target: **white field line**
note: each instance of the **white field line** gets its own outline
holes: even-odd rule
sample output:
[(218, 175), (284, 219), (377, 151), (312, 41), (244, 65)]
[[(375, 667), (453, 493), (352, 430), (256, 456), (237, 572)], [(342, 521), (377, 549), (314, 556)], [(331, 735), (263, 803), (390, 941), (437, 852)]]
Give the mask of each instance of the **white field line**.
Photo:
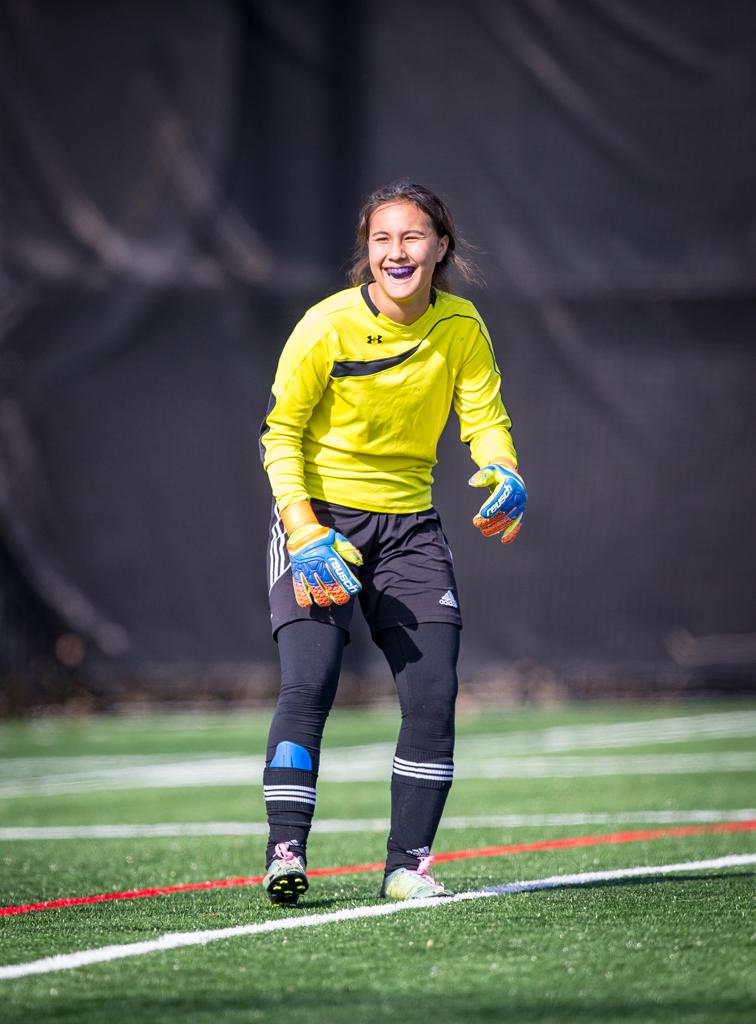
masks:
[[(135, 790), (157, 788), (196, 788), (214, 786), (247, 786), (260, 784), (264, 765), (262, 757), (197, 758), (168, 762), (156, 760), (142, 766), (118, 759), (118, 764), (102, 768), (59, 766), (58, 770), (49, 764), (49, 774), (17, 778), (12, 760), (3, 765), (5, 780), (0, 779), (0, 797), (19, 797), (117, 790)], [(591, 777), (626, 775), (692, 774), (744, 772), (756, 771), (756, 752), (719, 752), (578, 756), (493, 757), (476, 761), (463, 753), (455, 756), (455, 779), (460, 780)], [(391, 774), (391, 756), (377, 760), (362, 757), (343, 747), (337, 758), (327, 753), (321, 761), (320, 780), (329, 783), (385, 782)]]
[(678, 716), (653, 720), (617, 723), (596, 723), (572, 726), (556, 726), (543, 729), (464, 738), (460, 741), (463, 747), (466, 741), (474, 742), (477, 751), (500, 753), (503, 745), (509, 754), (556, 753), (577, 750), (627, 747), (632, 746), (706, 739), (749, 737), (756, 735), (756, 712), (722, 712), (699, 715)]
[[(646, 721), (619, 723), (598, 723), (576, 726), (557, 726), (544, 729), (485, 734), (457, 738), (457, 754), (461, 757), (475, 757), (506, 754), (558, 753), (577, 750), (602, 749), (697, 740), (728, 738), (745, 738), (756, 736), (756, 712), (739, 712), (684, 716)], [(123, 767), (135, 768), (174, 763), (177, 759), (175, 755), (141, 755), (41, 756), (0, 760), (0, 768), (19, 774), (32, 774), (76, 768), (97, 771)], [(324, 756), (334, 761), (334, 766), (341, 760), (366, 759), (373, 761), (392, 758), (395, 745), (389, 741), (362, 745), (328, 749)], [(217, 759), (215, 754), (198, 754), (196, 760)]]
[[(651, 744), (725, 738), (745, 738), (756, 736), (756, 711), (710, 713), (615, 723), (596, 723), (458, 737), (457, 752), (461, 754), (502, 754), (555, 753), (578, 750), (617, 748)], [(68, 760), (74, 764), (87, 762), (93, 768), (124, 763), (135, 766), (174, 761), (175, 755), (89, 755), (85, 757), (40, 757), (8, 759), (7, 764), (24, 765), (33, 770), (35, 766), (43, 770), (52, 766), (63, 766)], [(339, 748), (330, 748), (335, 757), (345, 756), (392, 757), (394, 750), (394, 743), (382, 742)], [(186, 720), (178, 715), (177, 722), (167, 717), (164, 732), (170, 724), (175, 731)]]
[[(747, 821), (756, 819), (756, 808), (742, 808), (733, 810), (645, 811), (598, 813), (581, 813), (517, 814), (445, 817), (441, 823), (441, 830), (480, 828), (502, 828), (506, 829), (615, 824), (673, 824)], [(112, 839), (135, 838), (268, 836), (268, 822), (219, 821), (199, 823), (119, 824), (104, 825), (0, 827), (0, 841), (32, 841), (78, 839)], [(389, 828), (389, 820), (384, 818), (367, 819), (316, 819), (315, 831), (319, 833), (351, 833), (384, 832)]]
[(390, 915), (410, 910), (440, 908), (470, 900), (623, 879), (743, 866), (756, 863), (756, 854), (743, 854), (698, 861), (628, 868), (549, 877), (500, 885), (458, 894), (452, 898), (440, 900), (431, 898), (345, 909), (333, 912), (281, 918), (260, 923), (213, 930), (165, 934), (157, 939), (103, 947), (52, 956), (33, 961), (0, 967), (0, 980), (68, 970), (95, 964), (209, 943), (226, 939)]
[[(735, 772), (756, 770), (756, 752), (717, 752), (577, 757), (558, 756), (571, 751), (585, 751), (662, 743), (756, 736), (756, 711), (681, 716), (645, 721), (584, 725), (459, 738), (456, 753), (456, 777), (464, 779), (610, 776), (617, 774), (685, 774), (715, 771)], [(9, 797), (123, 789), (202, 787), (216, 785), (248, 785), (260, 779), (265, 762), (262, 756), (217, 755), (205, 753), (192, 756), (160, 755), (136, 755), (12, 758), (0, 759), (0, 796)], [(385, 781), (389, 772), (395, 744), (383, 742), (350, 747), (326, 748), (321, 761), (321, 779), (330, 782)]]

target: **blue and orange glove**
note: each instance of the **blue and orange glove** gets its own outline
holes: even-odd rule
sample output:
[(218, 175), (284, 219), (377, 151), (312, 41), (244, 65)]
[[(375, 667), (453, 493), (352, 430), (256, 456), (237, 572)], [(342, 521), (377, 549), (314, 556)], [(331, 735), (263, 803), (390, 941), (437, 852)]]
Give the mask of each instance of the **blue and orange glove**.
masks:
[(332, 529), (314, 522), (299, 526), (290, 535), (287, 546), (291, 564), (292, 578), (296, 601), (300, 607), (307, 608), (314, 602), (322, 608), (334, 603), (342, 606), (361, 590), (361, 584), (347, 564), (362, 565), (363, 560), (360, 552), (341, 534)]
[(502, 533), (501, 541), (506, 544), (514, 540), (521, 527), (527, 503), (527, 494), (523, 479), (515, 470), (500, 464), (489, 464), (480, 469), (469, 479), (469, 485), (475, 487), (489, 487), (492, 495), (484, 502), (472, 523), (487, 537)]

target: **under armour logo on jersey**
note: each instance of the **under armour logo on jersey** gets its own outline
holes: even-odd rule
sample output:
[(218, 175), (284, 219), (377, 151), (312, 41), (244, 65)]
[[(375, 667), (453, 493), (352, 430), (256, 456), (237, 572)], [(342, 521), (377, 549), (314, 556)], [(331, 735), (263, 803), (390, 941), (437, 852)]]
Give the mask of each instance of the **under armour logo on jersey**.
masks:
[(459, 606), (452, 590), (448, 590), (440, 599), (438, 603), (441, 605), (451, 607), (457, 609)]
[(375, 335), (377, 336), (368, 335), (367, 340), (368, 344), (378, 344), (382, 343), (382, 335)]

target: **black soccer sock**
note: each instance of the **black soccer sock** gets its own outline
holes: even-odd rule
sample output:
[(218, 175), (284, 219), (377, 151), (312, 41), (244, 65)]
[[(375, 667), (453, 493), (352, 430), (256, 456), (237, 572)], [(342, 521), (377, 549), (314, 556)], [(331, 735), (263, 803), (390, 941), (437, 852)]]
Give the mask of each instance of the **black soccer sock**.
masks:
[(380, 631), (376, 639), (386, 656), (395, 679), (402, 716), (402, 721), (394, 762), (391, 784), (391, 828), (387, 846), (386, 874), (401, 866), (416, 869), (421, 858), (429, 854), (453, 778), (454, 708), (457, 691), (456, 665), (459, 647), (459, 627), (445, 623), (425, 623), (412, 628), (402, 626)]
[(453, 762), (451, 757), (441, 757), (430, 752), (406, 748), (400, 743), (395, 754), (391, 784), (391, 828), (388, 840), (386, 870), (387, 874), (399, 867), (417, 869), (419, 860), (429, 854), (452, 782), (453, 774)]
[(295, 621), (281, 628), (277, 635), (281, 668), (281, 687), (268, 738), (266, 765), (263, 776), (264, 793), (269, 830), (266, 858), (267, 867), (275, 855), (277, 843), (292, 843), (293, 851), (306, 861), (306, 846), (316, 802), (316, 788), (322, 732), (336, 692), (345, 638), (344, 632), (337, 627), (313, 621)]
[[(278, 745), (273, 762), (266, 766), (263, 774), (264, 796), (269, 827), (269, 836), (266, 851), (266, 868), (275, 856), (275, 849), (278, 843), (290, 843), (294, 853), (306, 860), (306, 846), (316, 801), (317, 762), (304, 746), (288, 742)], [(281, 758), (281, 750), (286, 748), (290, 754), (292, 750), (302, 764), (307, 757), (308, 769), (295, 767), (291, 758)]]

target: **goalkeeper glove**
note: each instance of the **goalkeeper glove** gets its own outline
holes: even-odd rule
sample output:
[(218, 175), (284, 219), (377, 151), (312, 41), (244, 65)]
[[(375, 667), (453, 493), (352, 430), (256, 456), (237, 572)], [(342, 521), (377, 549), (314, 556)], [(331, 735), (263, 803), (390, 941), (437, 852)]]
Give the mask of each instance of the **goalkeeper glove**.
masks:
[(499, 464), (490, 464), (479, 469), (469, 480), (470, 486), (477, 487), (488, 486), (492, 491), (490, 497), (482, 506), (472, 522), (486, 538), (502, 532), (502, 543), (510, 543), (516, 536), (520, 529), (527, 504), (527, 494), (523, 480), (517, 472), (506, 466)]
[(296, 528), (289, 537), (287, 548), (290, 557), (293, 585), (297, 604), (304, 608), (311, 606), (313, 599), (317, 605), (325, 607), (333, 603), (340, 605), (345, 604), (362, 589), (360, 582), (348, 567), (347, 562), (360, 566), (363, 561), (361, 554), (344, 536), (332, 529), (313, 522)]

